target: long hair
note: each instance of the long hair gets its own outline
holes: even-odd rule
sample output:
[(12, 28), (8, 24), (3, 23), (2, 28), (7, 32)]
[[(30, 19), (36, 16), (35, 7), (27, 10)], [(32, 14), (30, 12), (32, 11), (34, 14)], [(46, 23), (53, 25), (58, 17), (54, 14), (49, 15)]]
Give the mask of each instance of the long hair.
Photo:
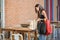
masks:
[[(38, 13), (38, 17), (40, 17), (40, 13), (43, 12), (41, 11), (44, 10), (42, 6), (40, 4), (36, 4), (35, 7), (35, 12)], [(38, 12), (36, 8), (37, 7), (39, 7), (39, 10)], [(40, 12), (39, 14), (39, 12), (40, 10)]]
[(39, 11), (41, 12), (43, 8), (40, 4), (36, 4), (35, 7), (35, 12), (38, 13), (38, 10), (37, 12), (36, 7), (39, 7)]

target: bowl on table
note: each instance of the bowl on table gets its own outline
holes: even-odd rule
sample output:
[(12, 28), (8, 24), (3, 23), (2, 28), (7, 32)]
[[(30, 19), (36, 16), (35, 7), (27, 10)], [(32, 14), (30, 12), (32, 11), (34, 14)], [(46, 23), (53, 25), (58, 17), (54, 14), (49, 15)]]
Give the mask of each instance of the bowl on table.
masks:
[(21, 27), (28, 27), (30, 25), (28, 24), (21, 24)]

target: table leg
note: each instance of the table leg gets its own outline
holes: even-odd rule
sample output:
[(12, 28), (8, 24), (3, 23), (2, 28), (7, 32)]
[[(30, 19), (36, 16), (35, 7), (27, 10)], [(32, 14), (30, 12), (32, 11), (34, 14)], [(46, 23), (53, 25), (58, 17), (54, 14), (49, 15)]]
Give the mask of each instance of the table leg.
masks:
[(11, 35), (12, 37), (12, 39), (10, 40), (14, 40), (14, 36), (12, 34), (14, 34), (14, 32), (13, 30)]
[(28, 32), (28, 40), (30, 40), (30, 32)]
[(1, 34), (1, 30), (0, 28), (0, 32)]
[(34, 40), (37, 40), (37, 32), (35, 30), (35, 36)]

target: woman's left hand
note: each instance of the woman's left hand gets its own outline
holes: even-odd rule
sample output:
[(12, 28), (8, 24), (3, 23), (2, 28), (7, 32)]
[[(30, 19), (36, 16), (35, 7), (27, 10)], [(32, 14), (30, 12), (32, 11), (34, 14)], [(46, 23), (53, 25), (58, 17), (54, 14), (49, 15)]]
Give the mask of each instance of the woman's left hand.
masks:
[(45, 17), (44, 21), (48, 20), (46, 19)]

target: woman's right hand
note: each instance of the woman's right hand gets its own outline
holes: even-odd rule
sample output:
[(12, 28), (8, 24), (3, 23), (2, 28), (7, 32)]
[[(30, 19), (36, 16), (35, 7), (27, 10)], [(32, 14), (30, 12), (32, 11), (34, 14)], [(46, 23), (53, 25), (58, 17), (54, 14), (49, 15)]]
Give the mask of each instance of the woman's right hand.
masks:
[(37, 22), (40, 21), (40, 17), (39, 19), (38, 17)]

